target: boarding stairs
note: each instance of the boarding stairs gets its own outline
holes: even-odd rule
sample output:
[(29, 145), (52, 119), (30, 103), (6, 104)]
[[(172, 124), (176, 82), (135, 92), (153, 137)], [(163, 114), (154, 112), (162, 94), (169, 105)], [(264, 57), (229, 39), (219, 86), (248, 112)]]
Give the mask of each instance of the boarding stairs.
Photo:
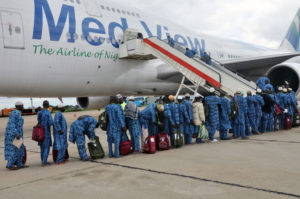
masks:
[[(247, 91), (249, 90), (253, 92), (256, 90), (256, 84), (252, 81), (226, 68), (215, 60), (213, 60), (211, 65), (206, 64), (205, 62), (201, 61), (199, 55), (192, 58), (185, 55), (185, 48), (176, 43), (173, 48), (169, 45), (167, 40), (161, 40), (155, 37), (147, 38), (145, 39), (137, 37), (137, 31), (132, 29), (127, 29), (124, 33), (124, 41), (120, 44), (119, 51), (119, 59), (127, 59), (148, 60), (157, 58), (168, 64), (183, 75), (183, 77), (176, 96), (177, 97), (184, 87), (196, 93), (200, 87), (208, 92), (211, 87), (214, 87), (217, 95), (226, 94), (233, 96), (239, 87), (242, 91)], [(186, 84), (186, 80), (188, 80), (193, 84)]]

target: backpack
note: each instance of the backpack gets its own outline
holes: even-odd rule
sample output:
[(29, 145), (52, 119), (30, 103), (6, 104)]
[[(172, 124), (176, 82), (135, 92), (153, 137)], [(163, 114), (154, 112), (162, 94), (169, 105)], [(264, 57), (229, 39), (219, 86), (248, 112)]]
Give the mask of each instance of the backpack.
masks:
[(148, 153), (152, 154), (156, 152), (156, 147), (155, 136), (151, 136), (147, 137), (144, 143), (143, 151), (144, 153)]
[(98, 118), (98, 122), (100, 126), (100, 127), (103, 131), (107, 131), (108, 121), (108, 116), (106, 111), (104, 111), (104, 112), (100, 114)]
[(161, 133), (159, 133), (157, 137), (157, 145), (159, 150), (168, 150), (169, 148), (169, 144), (170, 146), (169, 141), (168, 134), (167, 134), (163, 132)]

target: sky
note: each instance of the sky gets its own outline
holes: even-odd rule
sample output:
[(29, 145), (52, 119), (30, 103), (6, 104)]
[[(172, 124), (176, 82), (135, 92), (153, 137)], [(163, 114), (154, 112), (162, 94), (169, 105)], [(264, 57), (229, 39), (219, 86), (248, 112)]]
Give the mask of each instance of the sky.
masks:
[[(146, 12), (153, 11), (155, 15), (172, 21), (180, 25), (196, 32), (209, 34), (242, 41), (271, 48), (278, 48), (288, 29), (296, 13), (300, 6), (300, 0), (183, 0), (113, 0), (119, 2)], [(0, 109), (7, 107), (13, 107), (16, 101), (22, 100), (27, 108), (30, 106), (30, 98), (0, 98)], [(64, 98), (64, 103), (70, 105), (76, 105), (76, 98)], [(43, 98), (33, 98), (34, 106), (41, 106)], [(58, 99), (48, 99), (52, 105), (56, 105), (60, 103)]]

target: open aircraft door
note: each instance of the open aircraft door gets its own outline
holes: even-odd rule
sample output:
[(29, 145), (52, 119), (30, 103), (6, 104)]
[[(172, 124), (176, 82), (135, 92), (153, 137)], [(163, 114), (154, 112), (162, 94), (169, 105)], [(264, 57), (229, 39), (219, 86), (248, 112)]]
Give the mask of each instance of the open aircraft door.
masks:
[(24, 34), (22, 18), (21, 14), (11, 11), (1, 11), (0, 9), (0, 16), (2, 25), (3, 37), (4, 48), (17, 49), (25, 49)]

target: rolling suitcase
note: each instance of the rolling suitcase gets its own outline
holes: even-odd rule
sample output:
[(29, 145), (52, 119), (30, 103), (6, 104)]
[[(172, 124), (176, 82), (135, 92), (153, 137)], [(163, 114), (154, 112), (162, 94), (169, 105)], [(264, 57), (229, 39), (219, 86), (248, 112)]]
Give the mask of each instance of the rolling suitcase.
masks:
[(152, 154), (156, 152), (156, 147), (155, 136), (150, 136), (148, 137), (147, 137), (144, 143), (144, 147), (143, 148), (144, 153), (148, 153)]
[(287, 115), (285, 116), (284, 127), (286, 130), (291, 129), (291, 119), (289, 115)]
[(300, 126), (300, 113), (294, 113), (293, 126), (293, 127), (297, 127)]
[(130, 141), (127, 135), (127, 133), (122, 133), (122, 137), (119, 149), (120, 153), (120, 154), (124, 156), (129, 154), (133, 152), (133, 146), (131, 140)]
[(34, 126), (32, 136), (32, 140), (39, 142), (42, 142), (44, 140), (45, 136), (45, 130), (43, 126), (38, 124), (39, 125)]
[(181, 131), (177, 128), (176, 128), (174, 132), (174, 146), (177, 148), (182, 146), (184, 142), (184, 139)]
[(88, 148), (90, 155), (93, 160), (103, 158), (105, 157), (105, 154), (103, 149), (100, 143), (99, 139), (100, 138), (96, 136), (92, 141), (88, 143)]
[(158, 150), (168, 150), (169, 148), (170, 143), (169, 141), (168, 134), (167, 134), (163, 132), (161, 133), (159, 133), (157, 137), (157, 146)]

